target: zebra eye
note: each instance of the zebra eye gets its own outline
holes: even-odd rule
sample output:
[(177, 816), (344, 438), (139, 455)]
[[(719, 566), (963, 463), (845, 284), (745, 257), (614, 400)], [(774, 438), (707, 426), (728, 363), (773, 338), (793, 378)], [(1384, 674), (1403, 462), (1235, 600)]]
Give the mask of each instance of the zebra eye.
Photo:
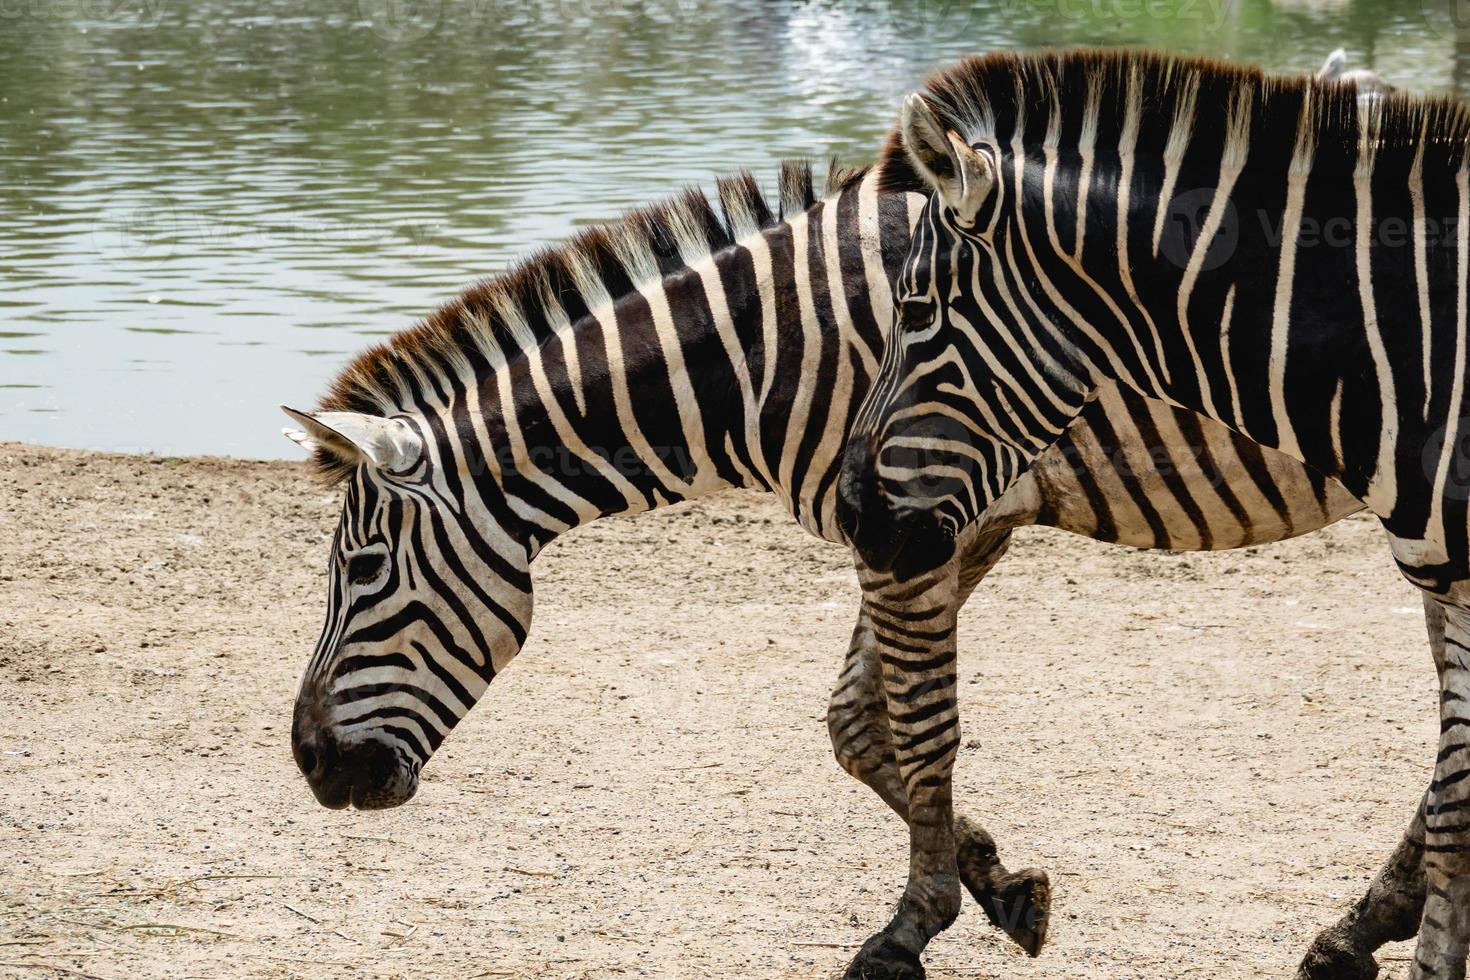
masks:
[(925, 328), (933, 323), (935, 312), (935, 305), (929, 302), (907, 301), (901, 306), (901, 320), (906, 327), (917, 329)]
[(385, 557), (380, 554), (371, 553), (358, 555), (349, 560), (347, 567), (347, 576), (352, 583), (361, 585), (370, 583), (376, 580), (385, 565)]

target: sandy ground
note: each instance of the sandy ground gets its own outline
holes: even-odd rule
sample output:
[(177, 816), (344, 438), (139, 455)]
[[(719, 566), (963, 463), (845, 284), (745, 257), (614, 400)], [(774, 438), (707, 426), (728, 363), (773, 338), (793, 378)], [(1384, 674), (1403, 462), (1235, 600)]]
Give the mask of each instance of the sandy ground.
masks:
[[(895, 818), (832, 763), (822, 718), (855, 610), (856, 586), (845, 552), (806, 537), (765, 496), (733, 494), (635, 519), (606, 521), (566, 537), (537, 561), (537, 619), (530, 645), (433, 761), (412, 804), (383, 814), (319, 810), (290, 761), (288, 711), (321, 617), (326, 550), (338, 503), (293, 464), (103, 456), (0, 443), (0, 975), (128, 977), (829, 977), (890, 912), (905, 876), (906, 840)], [(1356, 518), (1302, 541), (1230, 555), (1144, 554), (1041, 530), (1026, 532), (962, 617), (963, 726), (956, 798), (995, 832), (1009, 865), (1047, 867), (1056, 889), (1051, 946), (1034, 962), (1010, 947), (972, 906), (929, 948), (930, 977), (1256, 978), (1288, 975), (1312, 934), (1355, 899), (1406, 823), (1434, 759), (1434, 686), (1416, 594), (1396, 576), (1375, 524)], [(1386, 949), (1389, 976), (1406, 975), (1408, 946)]]

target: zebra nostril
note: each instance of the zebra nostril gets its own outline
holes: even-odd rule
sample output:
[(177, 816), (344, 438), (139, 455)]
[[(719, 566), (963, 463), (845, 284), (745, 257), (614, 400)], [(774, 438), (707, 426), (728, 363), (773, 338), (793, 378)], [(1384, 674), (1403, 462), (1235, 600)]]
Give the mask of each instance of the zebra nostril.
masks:
[(856, 494), (852, 490), (849, 484), (844, 481), (839, 484), (839, 488), (837, 504), (837, 519), (839, 528), (851, 540), (857, 538), (860, 522), (860, 504)]
[(293, 717), (290, 744), (294, 760), (303, 776), (314, 782), (321, 777), (331, 761), (332, 751), (331, 735), (323, 728), (320, 705), (317, 698), (304, 695), (299, 698)]
[(872, 480), (873, 454), (871, 439), (854, 437), (847, 446), (843, 466), (838, 480), (837, 509), (838, 525), (851, 541), (859, 537), (865, 510), (870, 510), (874, 501)]

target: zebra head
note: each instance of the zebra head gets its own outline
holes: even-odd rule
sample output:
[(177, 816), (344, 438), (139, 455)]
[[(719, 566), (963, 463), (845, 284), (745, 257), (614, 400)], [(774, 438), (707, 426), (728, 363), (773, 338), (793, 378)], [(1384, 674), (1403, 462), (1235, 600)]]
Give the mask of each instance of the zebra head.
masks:
[(525, 641), (532, 605), (527, 546), (508, 530), (516, 523), (480, 493), (454, 492), (430, 425), (411, 415), (387, 418), (347, 411), (308, 413), (284, 409), (303, 429), (285, 434), (316, 453), (318, 464), (345, 478), (346, 495), (331, 549), (326, 622), (297, 694), (292, 735), (294, 757), (320, 803), (329, 807), (386, 808), (404, 803), (416, 792), (421, 767)]
[[(885, 165), (891, 187), (894, 156), (910, 183), (931, 193), (917, 224), (909, 252), (894, 282), (894, 323), (877, 376), (853, 423), (839, 488), (839, 517), (852, 543), (869, 566), (908, 579), (946, 563), (954, 551), (954, 539), (1020, 476), (1028, 462), (1054, 441), (1081, 403), (1062, 412), (1043, 401), (1037, 418), (1032, 358), (1046, 353), (996, 342), (1012, 335), (1020, 293), (1008, 280), (1014, 251), (1008, 251), (1007, 202), (1016, 195), (1005, 179), (1005, 161), (999, 145), (986, 139), (968, 142), (939, 120), (933, 105), (919, 94), (908, 98), (901, 114), (901, 151), (892, 143)], [(994, 409), (998, 401), (1020, 421)]]

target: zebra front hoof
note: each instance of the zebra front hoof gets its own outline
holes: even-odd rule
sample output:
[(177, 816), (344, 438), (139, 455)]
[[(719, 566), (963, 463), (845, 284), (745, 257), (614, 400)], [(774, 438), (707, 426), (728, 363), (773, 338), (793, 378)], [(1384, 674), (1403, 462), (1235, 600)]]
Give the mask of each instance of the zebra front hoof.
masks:
[(897, 943), (885, 930), (867, 941), (844, 973), (843, 980), (925, 980), (926, 975), (917, 955)]
[(1322, 930), (1309, 948), (1296, 975), (1296, 980), (1373, 980), (1379, 975), (1379, 966), (1371, 953), (1357, 948), (1346, 935), (1334, 927)]
[(1008, 875), (992, 894), (974, 896), (989, 920), (1032, 957), (1038, 956), (1044, 945), (1048, 934), (1051, 893), (1048, 874), (1040, 869), (1026, 868)]

